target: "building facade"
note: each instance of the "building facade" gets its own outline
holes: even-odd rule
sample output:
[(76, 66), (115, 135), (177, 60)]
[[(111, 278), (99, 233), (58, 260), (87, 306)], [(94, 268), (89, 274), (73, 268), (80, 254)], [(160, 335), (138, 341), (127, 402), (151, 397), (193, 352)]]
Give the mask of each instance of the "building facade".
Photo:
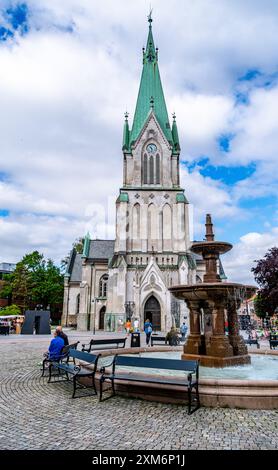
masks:
[(116, 240), (91, 240), (89, 234), (85, 237), (83, 255), (77, 254), (73, 249), (65, 278), (63, 324), (67, 325), (76, 324), (79, 329), (88, 330), (104, 329), (110, 331), (119, 331), (127, 318), (138, 319), (141, 327), (147, 318), (152, 322), (154, 330), (167, 332), (174, 323), (178, 326), (187, 318), (186, 305), (174, 299), (168, 290), (172, 285), (202, 282), (204, 267), (202, 260), (190, 252), (189, 221), (189, 203), (180, 184), (180, 147), (177, 124), (175, 114), (170, 125), (158, 65), (158, 51), (155, 47), (152, 32), (152, 19), (149, 17), (149, 29), (146, 47), (143, 51), (143, 67), (133, 122), (130, 128), (126, 112), (123, 135), (123, 180), (116, 203)]

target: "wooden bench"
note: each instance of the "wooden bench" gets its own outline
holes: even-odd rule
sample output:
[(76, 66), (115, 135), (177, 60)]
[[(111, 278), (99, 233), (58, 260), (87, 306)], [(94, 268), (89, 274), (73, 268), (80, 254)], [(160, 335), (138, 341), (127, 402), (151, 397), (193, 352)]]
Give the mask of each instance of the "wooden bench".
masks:
[(269, 338), (269, 341), (270, 349), (275, 349), (278, 345), (278, 336), (276, 335), (271, 334)]
[[(198, 386), (199, 370), (199, 361), (190, 361), (184, 360), (140, 357), (121, 355), (116, 355), (114, 358), (112, 363), (106, 367), (112, 366), (112, 373), (108, 374), (105, 373), (105, 366), (99, 370), (102, 374), (100, 380), (100, 395), (99, 400), (103, 401), (115, 395), (115, 381), (119, 381), (123, 380), (128, 381), (140, 382), (174, 386), (183, 386), (186, 388), (188, 395), (188, 414), (190, 414), (197, 410), (200, 406)], [(156, 375), (145, 375), (137, 374), (134, 370), (136, 368), (144, 368), (166, 370), (174, 370), (188, 372), (188, 374), (184, 375), (180, 381), (178, 376), (170, 376), (168, 377)], [(102, 399), (103, 393), (103, 384), (108, 381), (111, 384), (112, 394), (106, 398)], [(131, 372), (126, 372), (122, 369), (127, 366), (133, 370)], [(193, 410), (192, 409), (192, 401), (197, 402)], [(192, 400), (192, 392), (194, 396)]]
[(256, 345), (258, 350), (260, 347), (260, 343), (259, 345), (258, 339), (253, 339), (249, 338), (251, 339), (247, 339), (243, 340), (245, 341), (245, 344), (250, 345)]
[(154, 342), (165, 343), (163, 344), (167, 345), (166, 341), (166, 337), (164, 336), (155, 335), (151, 335), (151, 346), (155, 345), (154, 344)]
[(53, 362), (57, 362), (57, 359), (58, 359), (58, 362), (62, 360), (68, 359), (67, 360), (68, 363), (70, 360), (69, 353), (70, 349), (77, 349), (79, 342), (78, 340), (77, 342), (63, 347), (62, 351), (61, 352), (60, 358), (59, 358), (51, 359), (47, 356), (43, 359), (42, 366), (42, 373), (41, 377), (43, 377), (46, 370), (48, 370), (47, 364), (48, 366)]
[[(97, 370), (97, 365), (100, 354), (96, 355), (91, 354), (84, 352), (79, 351), (75, 349), (70, 349), (68, 354), (65, 359), (58, 362), (51, 362), (49, 368), (49, 376), (48, 383), (50, 383), (52, 377), (57, 377), (63, 380), (63, 377), (66, 377), (65, 381), (69, 381), (71, 376), (73, 383), (73, 391), (72, 398), (76, 398), (75, 395), (77, 389), (92, 388), (93, 390), (92, 395), (97, 395), (97, 392), (95, 384), (95, 374)], [(94, 367), (91, 370), (85, 367), (81, 364), (77, 365), (74, 363), (69, 363), (68, 359), (70, 359), (71, 358), (75, 361), (76, 358), (80, 361), (88, 363)], [(80, 383), (79, 379), (83, 379), (86, 378), (91, 378), (91, 385)], [(58, 370), (58, 375), (53, 375), (53, 370)]]
[[(128, 338), (124, 337), (126, 338), (119, 338), (99, 339), (93, 339), (87, 344), (82, 344), (82, 351), (90, 353), (92, 350), (101, 349), (108, 349), (106, 348), (112, 349), (111, 345), (115, 345), (117, 349), (119, 347), (123, 348), (125, 347), (126, 339)], [(101, 346), (100, 348), (94, 346)]]

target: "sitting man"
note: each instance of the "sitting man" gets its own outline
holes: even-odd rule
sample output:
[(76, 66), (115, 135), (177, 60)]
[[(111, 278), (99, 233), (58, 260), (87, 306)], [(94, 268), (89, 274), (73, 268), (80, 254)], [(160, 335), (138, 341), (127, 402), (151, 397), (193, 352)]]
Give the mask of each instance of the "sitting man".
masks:
[(168, 341), (170, 346), (175, 346), (179, 345), (180, 341), (180, 339), (177, 331), (175, 327), (173, 326), (172, 326), (170, 331), (167, 334), (165, 339), (167, 343)]
[(57, 326), (56, 331), (58, 336), (62, 338), (64, 341), (64, 345), (67, 346), (69, 345), (68, 336), (63, 332), (62, 327), (63, 326)]
[(48, 359), (53, 360), (59, 360), (61, 356), (62, 351), (65, 345), (63, 338), (59, 335), (58, 334), (56, 330), (54, 332), (54, 338), (51, 340), (50, 345), (48, 351), (45, 355)]

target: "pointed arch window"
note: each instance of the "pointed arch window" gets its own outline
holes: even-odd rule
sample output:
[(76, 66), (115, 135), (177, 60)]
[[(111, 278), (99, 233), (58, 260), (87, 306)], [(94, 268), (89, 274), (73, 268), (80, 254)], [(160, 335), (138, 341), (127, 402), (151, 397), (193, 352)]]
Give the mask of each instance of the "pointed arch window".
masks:
[(160, 155), (157, 151), (157, 146), (153, 143), (147, 145), (146, 149), (146, 153), (143, 154), (142, 163), (142, 180), (143, 184), (147, 185), (148, 184), (152, 185), (161, 183), (161, 168)]
[(80, 310), (80, 294), (78, 294), (76, 298), (76, 314), (78, 314)]
[(153, 155), (151, 155), (149, 161), (149, 166), (150, 164), (149, 171), (150, 176), (149, 178), (149, 182), (150, 184), (154, 184), (154, 159)]
[(144, 155), (143, 170), (143, 182), (144, 184), (148, 184), (148, 158), (147, 154)]
[(107, 297), (107, 288), (108, 278), (108, 274), (104, 274), (100, 279), (99, 284), (99, 297)]
[(156, 172), (155, 170), (156, 176), (156, 184), (160, 184), (160, 158), (159, 154), (156, 154)]

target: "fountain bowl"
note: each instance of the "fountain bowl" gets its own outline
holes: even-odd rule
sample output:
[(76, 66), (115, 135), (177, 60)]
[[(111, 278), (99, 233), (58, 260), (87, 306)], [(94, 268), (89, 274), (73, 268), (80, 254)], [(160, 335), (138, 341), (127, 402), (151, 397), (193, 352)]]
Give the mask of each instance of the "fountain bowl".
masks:
[[(260, 380), (256, 379), (252, 379), (209, 377), (203, 377), (200, 372), (199, 387), (201, 406), (208, 407), (221, 407), (247, 409), (278, 409), (278, 380), (266, 379)], [(117, 393), (123, 396), (128, 397), (140, 398), (146, 400), (163, 403), (185, 404), (184, 391), (184, 387), (152, 384), (137, 382), (130, 382), (127, 380), (116, 384)], [(138, 354), (167, 353), (167, 357), (173, 353), (182, 353), (182, 347), (159, 346), (155, 346), (150, 349), (145, 347), (137, 348), (127, 348), (123, 351), (115, 350), (105, 350), (101, 351), (102, 359), (107, 358), (107, 363), (111, 362), (111, 356), (115, 354)], [(270, 355), (278, 359), (278, 351), (269, 350), (265, 351), (256, 351), (256, 356)], [(100, 374), (98, 373), (96, 379), (98, 385)], [(90, 365), (84, 364), (84, 366), (90, 368)], [(217, 372), (219, 376), (219, 368)]]

